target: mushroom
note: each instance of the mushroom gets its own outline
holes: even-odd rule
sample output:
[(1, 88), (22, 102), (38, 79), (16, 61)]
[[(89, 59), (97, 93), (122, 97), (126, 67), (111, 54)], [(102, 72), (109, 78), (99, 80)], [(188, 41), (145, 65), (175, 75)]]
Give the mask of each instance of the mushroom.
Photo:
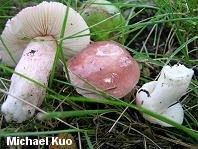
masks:
[[(91, 89), (95, 89), (78, 77), (82, 78), (97, 88), (117, 98), (121, 98), (130, 92), (138, 82), (140, 75), (140, 70), (138, 65), (136, 61), (132, 58), (130, 54), (125, 48), (114, 42), (103, 41), (99, 41), (89, 45), (75, 56), (67, 61), (67, 65), (69, 72), (70, 70), (70, 75), (71, 83), (81, 87)], [(92, 98), (103, 99), (103, 97), (97, 94), (90, 91), (84, 90), (77, 88), (77, 92), (82, 95), (86, 97)], [(78, 75), (79, 77), (75, 76)]]
[[(154, 112), (180, 124), (182, 124), (183, 120), (184, 114), (181, 104), (177, 101), (183, 96), (181, 95), (185, 92), (189, 85), (194, 72), (192, 69), (187, 68), (183, 65), (179, 64), (180, 65), (168, 66), (164, 66), (159, 77), (157, 81), (152, 81), (143, 85), (138, 91), (136, 95), (136, 104), (139, 106)], [(142, 113), (143, 117), (152, 123), (157, 124), (168, 127), (172, 127), (172, 125), (166, 123), (146, 114)]]
[[(67, 8), (66, 6), (60, 3), (56, 2), (43, 2), (36, 6), (26, 8), (21, 11), (17, 15), (7, 22), (6, 26), (1, 36), (8, 50), (8, 52), (2, 43), (0, 46), (2, 49), (3, 61), (5, 65), (15, 67), (15, 63), (12, 61), (12, 57), (18, 63), (16, 66), (15, 71), (46, 86), (48, 85), (48, 81), (51, 70), (53, 65), (57, 47), (60, 36), (61, 31)], [(5, 116), (7, 122), (15, 121), (19, 123), (32, 117), (35, 112), (35, 108), (13, 97), (17, 97), (27, 101), (31, 104), (36, 106), (40, 106), (44, 98), (46, 91), (44, 88), (27, 79), (16, 74), (13, 74), (11, 78), (11, 83), (8, 96), (6, 100), (3, 104), (1, 109)], [(68, 8), (68, 14), (66, 26), (66, 29), (64, 33), (64, 37), (68, 37), (75, 34), (82, 35), (82, 37), (74, 38), (70, 38), (62, 41), (62, 48), (65, 58), (68, 59), (77, 53), (89, 44), (90, 40), (90, 36), (83, 36), (83, 34), (89, 34), (89, 30), (86, 30), (88, 27), (81, 16), (75, 11), (71, 8)]]
[[(125, 41), (127, 37), (125, 34), (123, 38), (121, 36), (117, 36), (122, 33), (119, 31), (108, 31), (106, 30), (114, 29), (117, 27), (124, 26), (126, 21), (120, 12), (117, 7), (110, 2), (106, 0), (93, 0), (88, 0), (89, 3), (86, 4), (86, 3), (81, 6), (80, 11), (82, 11), (81, 15), (84, 19), (90, 28), (90, 32), (93, 33), (91, 36), (91, 39), (95, 41), (108, 40), (111, 38), (115, 38), (113, 39), (119, 42), (124, 41)], [(124, 32), (128, 31), (125, 29), (123, 29)], [(96, 32), (97, 30), (97, 34), (94, 34)]]

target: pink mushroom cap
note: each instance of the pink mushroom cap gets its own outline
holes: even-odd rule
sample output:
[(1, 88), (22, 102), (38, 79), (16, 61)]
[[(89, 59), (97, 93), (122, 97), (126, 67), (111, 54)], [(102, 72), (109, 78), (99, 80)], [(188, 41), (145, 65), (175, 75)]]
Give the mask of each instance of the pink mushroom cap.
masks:
[[(67, 65), (69, 72), (70, 70), (70, 75), (71, 83), (84, 88), (95, 89), (89, 85), (84, 81), (80, 80), (79, 78), (74, 75), (75, 74), (86, 80), (94, 86), (103, 91), (117, 98), (122, 98), (132, 90), (137, 83), (139, 79), (140, 75), (140, 71), (139, 67), (137, 63), (126, 49), (118, 44), (114, 42), (104, 41), (100, 41), (89, 45), (74, 57), (67, 61)], [(102, 99), (103, 97), (95, 93), (77, 88), (76, 91), (80, 94), (86, 97), (91, 98)]]

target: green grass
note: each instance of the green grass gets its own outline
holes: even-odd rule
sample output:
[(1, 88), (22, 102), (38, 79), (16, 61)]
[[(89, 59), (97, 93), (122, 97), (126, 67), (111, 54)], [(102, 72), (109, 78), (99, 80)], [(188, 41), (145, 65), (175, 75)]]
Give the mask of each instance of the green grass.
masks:
[[(92, 91), (107, 98), (107, 100), (98, 100), (85, 98), (76, 93), (74, 87), (81, 88), (70, 83), (64, 75), (56, 75), (56, 65), (59, 56), (63, 58), (62, 46), (62, 41), (72, 38), (77, 38), (78, 34), (67, 37), (63, 37), (65, 26), (67, 19), (67, 10), (63, 24), (55, 60), (49, 81), (49, 86), (47, 87), (14, 71), (6, 66), (1, 61), (0, 66), (0, 104), (1, 106), (7, 93), (6, 91), (10, 84), (9, 79), (12, 73), (14, 73), (31, 81), (41, 86), (47, 90), (46, 99), (41, 106), (37, 109), (41, 114), (38, 120), (36, 116), (20, 124), (12, 123), (9, 124), (4, 121), (2, 113), (0, 113), (0, 148), (5, 148), (4, 136), (36, 136), (40, 137), (53, 136), (60, 133), (70, 133), (77, 139), (77, 145), (80, 139), (80, 147), (85, 148), (118, 148), (122, 147), (127, 148), (169, 148), (173, 149), (180, 148), (198, 148), (198, 83), (197, 78), (198, 69), (197, 65), (198, 57), (197, 46), (198, 30), (197, 26), (198, 22), (198, 4), (196, 0), (188, 1), (177, 0), (173, 1), (157, 0), (149, 1), (115, 0), (113, 5), (118, 6), (120, 11), (124, 14), (126, 20), (122, 26), (108, 30), (91, 32), (91, 34), (96, 34), (104, 32), (111, 32), (118, 31), (121, 33), (116, 37), (128, 35), (128, 37), (125, 43), (121, 40), (121, 44), (134, 56), (141, 68), (141, 78), (131, 94), (122, 99), (117, 99), (107, 94), (99, 89)], [(194, 69), (195, 74), (189, 87), (185, 95), (180, 100), (185, 111), (185, 116), (183, 125), (178, 124), (145, 109), (135, 106), (134, 101), (136, 91), (145, 83), (155, 79), (164, 65), (180, 63)], [(21, 9), (41, 2), (40, 0), (34, 0), (30, 2), (23, 0), (15, 1), (6, 1), (2, 0), (0, 3), (0, 35), (7, 20), (13, 16)], [(168, 123), (176, 127), (173, 128), (167, 128), (152, 124), (143, 119), (139, 111), (143, 112)], [(60, 2), (72, 6), (76, 11), (83, 2), (78, 0), (72, 1), (61, 0)], [(64, 66), (68, 77), (66, 60), (63, 60)], [(116, 40), (115, 36), (108, 40)], [(103, 21), (107, 21), (111, 18), (109, 18)], [(91, 25), (89, 28), (95, 27)]]

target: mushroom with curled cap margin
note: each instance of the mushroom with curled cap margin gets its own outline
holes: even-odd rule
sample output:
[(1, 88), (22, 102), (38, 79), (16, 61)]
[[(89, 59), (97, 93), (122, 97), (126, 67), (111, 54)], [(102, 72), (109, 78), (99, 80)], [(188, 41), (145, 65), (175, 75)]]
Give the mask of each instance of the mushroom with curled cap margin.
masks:
[[(3, 61), (5, 65), (14, 67), (15, 65), (10, 56), (9, 52), (17, 63), (15, 71), (40, 83), (47, 86), (50, 73), (51, 72), (61, 31), (67, 8), (67, 6), (57, 2), (45, 2), (45, 1), (35, 6), (26, 8), (21, 11), (14, 17), (6, 23), (6, 26), (2, 33), (1, 37), (7, 47), (9, 53), (1, 43), (0, 46), (3, 50), (1, 52), (3, 56)], [(44, 88), (18, 75), (13, 74), (11, 78), (11, 83), (8, 96), (6, 100), (2, 105), (1, 109), (5, 116), (7, 122), (15, 121), (19, 123), (32, 117), (35, 112), (35, 108), (14, 98), (13, 96), (19, 97), (36, 106), (40, 106), (44, 98), (46, 91)], [(63, 52), (66, 59), (70, 58), (76, 54), (90, 43), (90, 36), (83, 36), (83, 34), (89, 34), (88, 26), (80, 15), (80, 14), (75, 11), (71, 8), (68, 8), (68, 13), (65, 32), (64, 33), (64, 37), (68, 37), (75, 34), (82, 35), (82, 37), (74, 38), (63, 40), (62, 45)], [(25, 38), (27, 40), (22, 40)]]
[[(99, 41), (89, 45), (75, 56), (67, 61), (67, 67), (70, 72), (69, 75), (70, 75), (71, 83), (84, 88), (95, 89), (86, 83), (86, 82), (78, 78), (81, 77), (87, 81), (97, 88), (117, 98), (123, 97), (130, 92), (139, 81), (140, 74), (140, 70), (138, 65), (136, 61), (132, 58), (130, 54), (125, 48), (114, 42), (106, 41)], [(95, 93), (77, 88), (77, 92), (82, 95), (86, 97), (99, 99), (103, 99), (103, 97)], [(75, 77), (78, 75), (79, 77)]]
[[(180, 124), (182, 124), (184, 116), (184, 112), (182, 106), (178, 101), (182, 96), (183, 93), (185, 92), (189, 85), (194, 72), (192, 69), (187, 68), (183, 65), (179, 64), (180, 65), (168, 66), (164, 66), (159, 77), (157, 81), (152, 81), (143, 85), (138, 91), (136, 95), (136, 105), (154, 112)], [(169, 124), (155, 118), (146, 114), (142, 113), (142, 114), (144, 118), (152, 123), (157, 124), (168, 127), (172, 127), (173, 126)]]

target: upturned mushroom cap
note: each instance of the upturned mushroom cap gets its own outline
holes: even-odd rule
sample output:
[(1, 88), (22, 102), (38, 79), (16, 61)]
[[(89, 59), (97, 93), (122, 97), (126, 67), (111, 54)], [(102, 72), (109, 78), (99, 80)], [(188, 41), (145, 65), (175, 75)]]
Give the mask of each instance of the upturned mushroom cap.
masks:
[[(67, 17), (66, 23), (66, 27), (63, 38), (67, 38), (62, 42), (62, 48), (66, 59), (70, 58), (84, 48), (90, 41), (90, 37), (83, 34), (89, 34), (88, 27), (80, 15), (75, 11), (71, 8), (67, 7), (61, 3), (53, 2), (43, 2), (36, 6), (26, 8), (21, 11), (17, 15), (7, 22), (6, 26), (1, 36), (3, 40), (2, 45), (0, 42), (0, 48), (2, 48), (3, 60), (4, 64), (10, 66), (15, 66), (14, 60), (17, 64), (15, 68), (15, 72), (16, 72), (42, 84), (42, 85), (47, 86), (49, 77), (51, 72), (54, 61), (59, 40), (66, 12), (68, 12)], [(36, 106), (40, 106), (44, 99), (46, 91), (44, 87), (39, 85), (28, 79), (24, 78), (17, 74), (13, 74), (11, 78), (11, 83), (8, 95), (6, 100), (3, 104), (1, 110), (7, 122), (17, 121), (15, 122), (19, 123), (32, 117), (35, 113), (35, 109), (32, 105)], [(20, 98), (24, 100), (30, 104), (20, 101), (16, 98)], [(3, 44), (4, 42), (7, 47), (7, 51)], [(73, 37), (76, 36), (82, 36), (80, 37)]]
[[(33, 38), (41, 36), (52, 36), (55, 40), (59, 40), (65, 14), (67, 7), (61, 3), (55, 2), (45, 2), (45, 1), (34, 7), (28, 7), (24, 9), (20, 12), (17, 15), (7, 22), (6, 26), (1, 36), (3, 40), (9, 51), (15, 60), (17, 62), (18, 62), (24, 50), (28, 44)], [(83, 31), (88, 28), (88, 26), (80, 15), (80, 14), (75, 11), (70, 7), (67, 19), (66, 28), (64, 35), (65, 38), (75, 34), (77, 34), (77, 36), (85, 34), (89, 34), (89, 30)], [(82, 49), (88, 45), (90, 41), (90, 36), (82, 36), (84, 37), (72, 38), (63, 40), (62, 48), (66, 59), (70, 58), (76, 54)], [(14, 67), (15, 65), (8, 53), (0, 42), (0, 48), (4, 49), (2, 51), (3, 57), (3, 61), (5, 65)]]
[[(139, 67), (137, 63), (131, 56), (128, 51), (121, 46), (113, 42), (101, 41), (103, 42), (96, 42), (88, 46), (78, 54), (69, 60), (67, 62), (67, 68), (71, 71), (70, 75), (71, 83), (81, 87), (93, 89), (93, 88), (83, 81), (77, 78), (73, 73), (81, 77), (96, 87), (100, 89), (117, 98), (121, 98), (131, 91), (138, 82), (140, 76), (140, 72)], [(103, 98), (98, 95), (81, 89), (77, 89), (77, 92), (81, 94), (86, 97), (93, 98)]]

